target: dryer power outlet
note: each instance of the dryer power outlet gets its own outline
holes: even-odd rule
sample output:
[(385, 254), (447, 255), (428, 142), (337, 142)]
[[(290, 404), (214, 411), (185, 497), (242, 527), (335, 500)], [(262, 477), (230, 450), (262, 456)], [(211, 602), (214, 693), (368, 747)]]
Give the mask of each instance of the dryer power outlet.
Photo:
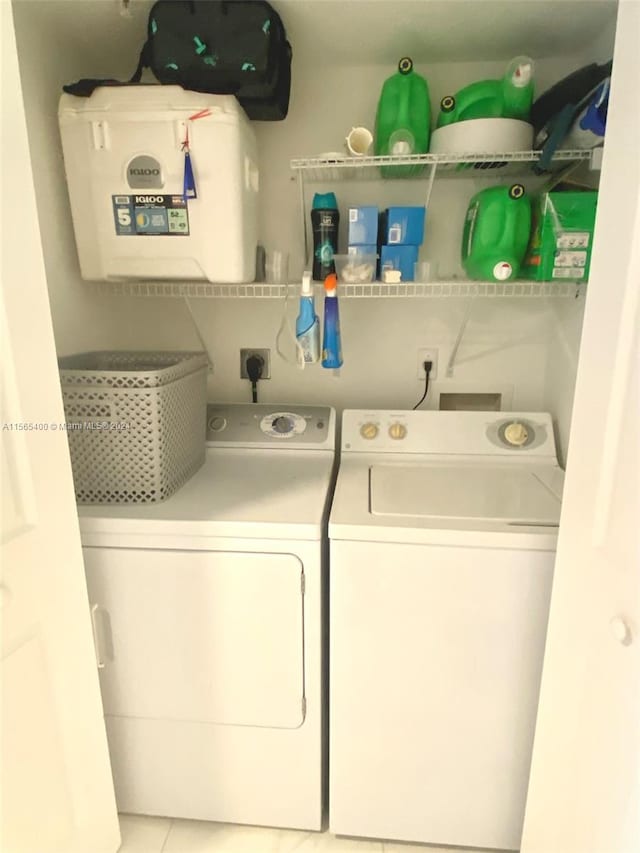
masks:
[(260, 356), (263, 360), (262, 375), (260, 381), (270, 379), (270, 348), (240, 348), (240, 377), (243, 379), (249, 379), (247, 368), (247, 361), (252, 356)]

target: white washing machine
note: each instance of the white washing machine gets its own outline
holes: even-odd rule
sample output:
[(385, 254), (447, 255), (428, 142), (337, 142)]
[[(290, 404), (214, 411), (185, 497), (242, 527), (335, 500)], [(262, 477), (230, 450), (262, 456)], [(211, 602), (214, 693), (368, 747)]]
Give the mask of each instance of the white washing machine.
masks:
[(333, 481), (335, 412), (327, 407), (301, 407), (280, 411), (264, 405), (208, 406), (208, 445), (205, 465), (182, 489), (166, 501), (155, 505), (80, 506), (80, 523), (107, 731), (119, 811), (306, 829), (321, 829), (326, 686), (323, 676), (323, 618), (327, 544), (326, 528)]
[(330, 520), (330, 828), (333, 833), (439, 844), (512, 849), (520, 846), (553, 572), (563, 474), (557, 463), (551, 418), (546, 414), (521, 413), (344, 411), (342, 429), (342, 454)]

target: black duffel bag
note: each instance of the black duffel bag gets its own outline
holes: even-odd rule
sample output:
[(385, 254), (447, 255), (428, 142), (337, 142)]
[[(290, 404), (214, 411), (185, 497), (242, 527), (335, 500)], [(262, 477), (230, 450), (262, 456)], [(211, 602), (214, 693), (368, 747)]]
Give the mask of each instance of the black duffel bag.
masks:
[(140, 76), (144, 67), (148, 67), (162, 84), (178, 84), (188, 89), (200, 92), (235, 95), (251, 120), (280, 120), (286, 117), (289, 103), (292, 53), (280, 16), (266, 0), (158, 0), (149, 12), (148, 35), (134, 80)]
[(158, 0), (149, 12), (148, 37), (142, 50), (137, 70), (127, 84), (112, 80), (84, 79), (62, 88), (69, 94), (89, 97), (96, 87), (127, 85), (140, 82), (143, 70), (148, 67), (161, 84), (178, 84), (186, 89), (207, 93), (235, 95), (251, 120), (283, 120), (287, 115), (290, 97), (292, 52), (280, 16), (266, 0)]

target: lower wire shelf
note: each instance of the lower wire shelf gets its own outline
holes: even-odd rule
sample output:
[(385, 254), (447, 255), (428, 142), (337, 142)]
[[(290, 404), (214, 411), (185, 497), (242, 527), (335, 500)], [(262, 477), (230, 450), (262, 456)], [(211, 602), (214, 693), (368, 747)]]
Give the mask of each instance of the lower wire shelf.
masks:
[[(460, 280), (449, 280), (432, 282), (409, 282), (394, 284), (375, 282), (363, 284), (339, 284), (338, 295), (342, 298), (460, 298), (470, 297), (491, 298), (507, 297), (512, 298), (577, 298), (586, 283), (571, 281), (534, 282), (528, 281), (492, 282)], [(273, 299), (294, 298), (299, 295), (300, 283), (272, 284), (257, 282), (246, 284), (216, 284), (205, 282), (144, 281), (107, 281), (92, 283), (103, 293), (127, 296), (181, 298)], [(320, 292), (323, 286), (318, 283), (317, 288)]]

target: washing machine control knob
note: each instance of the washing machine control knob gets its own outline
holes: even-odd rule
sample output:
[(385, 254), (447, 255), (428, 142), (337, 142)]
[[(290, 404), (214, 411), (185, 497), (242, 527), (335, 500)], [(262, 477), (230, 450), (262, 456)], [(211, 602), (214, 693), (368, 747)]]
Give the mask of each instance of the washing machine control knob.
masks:
[(401, 440), (405, 438), (407, 433), (407, 429), (405, 425), (399, 422), (395, 422), (389, 426), (388, 433), (391, 439), (397, 440)]
[(292, 431), (294, 427), (294, 425), (291, 419), (285, 416), (278, 416), (273, 420), (272, 427), (276, 433), (286, 434)]
[(378, 427), (375, 423), (367, 422), (361, 426), (360, 430), (360, 434), (363, 438), (367, 440), (371, 440), (375, 439), (378, 434)]
[(525, 425), (519, 422), (513, 422), (506, 427), (504, 431), (505, 440), (510, 444), (516, 446), (521, 446), (525, 444), (530, 436)]

